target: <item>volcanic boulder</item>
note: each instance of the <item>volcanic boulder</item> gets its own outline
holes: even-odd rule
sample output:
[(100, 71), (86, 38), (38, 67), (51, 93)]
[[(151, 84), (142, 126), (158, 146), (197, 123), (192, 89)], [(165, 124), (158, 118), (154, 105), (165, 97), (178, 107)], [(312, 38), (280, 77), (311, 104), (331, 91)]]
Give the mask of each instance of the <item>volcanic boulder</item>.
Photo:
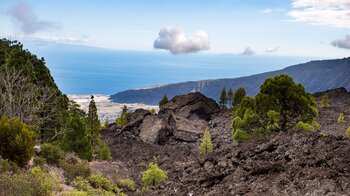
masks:
[(171, 141), (193, 143), (198, 141), (208, 124), (210, 120), (214, 118), (214, 116), (220, 112), (219, 106), (217, 104), (214, 100), (210, 99), (199, 93), (191, 93), (186, 95), (177, 96), (168, 103), (161, 107), (160, 112), (156, 115), (150, 115), (149, 113), (139, 110), (134, 112), (138, 114), (131, 114), (129, 122), (122, 130), (122, 132), (131, 132), (138, 135), (141, 140), (147, 143), (165, 144)]
[(220, 110), (217, 103), (212, 99), (208, 98), (199, 92), (187, 94), (186, 95), (176, 96), (166, 104), (161, 107), (159, 113), (160, 115), (164, 115), (174, 113), (179, 116), (186, 118), (190, 120), (203, 120), (208, 122), (212, 119), (213, 115), (217, 114)]

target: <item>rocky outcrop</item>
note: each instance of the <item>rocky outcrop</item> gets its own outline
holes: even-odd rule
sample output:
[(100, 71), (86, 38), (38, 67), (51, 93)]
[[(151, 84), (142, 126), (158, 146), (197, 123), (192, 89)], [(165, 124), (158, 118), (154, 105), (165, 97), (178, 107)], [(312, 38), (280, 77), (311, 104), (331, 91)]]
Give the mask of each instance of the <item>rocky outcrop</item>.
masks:
[(129, 132), (136, 136), (139, 135), (139, 128), (145, 118), (146, 117), (151, 115), (150, 111), (143, 109), (138, 109), (128, 115), (127, 116), (127, 123), (122, 130), (124, 132)]
[(143, 142), (150, 143), (155, 143), (162, 144), (167, 141), (167, 139), (171, 134), (172, 136), (172, 131), (168, 129), (167, 121), (158, 116), (147, 116), (140, 127), (140, 137)]
[[(220, 111), (219, 107), (215, 101), (206, 97), (199, 93), (191, 93), (187, 95), (177, 96), (162, 107), (157, 115), (152, 115), (149, 111), (141, 109), (135, 111), (128, 116), (128, 124), (121, 129), (114, 132), (141, 140), (144, 142), (158, 144), (175, 144), (180, 142), (191, 143), (196, 143), (199, 139), (207, 126), (209, 126), (210, 122)], [(117, 127), (114, 126), (107, 129), (114, 129)]]
[(178, 116), (180, 116), (186, 118), (190, 120), (202, 120), (207, 121), (211, 120), (212, 117), (220, 111), (218, 106), (216, 102), (212, 99), (208, 98), (202, 94), (198, 92), (194, 93), (190, 93), (186, 95), (176, 96), (166, 104), (161, 107), (159, 113), (160, 115), (171, 114), (169, 113), (174, 113)]

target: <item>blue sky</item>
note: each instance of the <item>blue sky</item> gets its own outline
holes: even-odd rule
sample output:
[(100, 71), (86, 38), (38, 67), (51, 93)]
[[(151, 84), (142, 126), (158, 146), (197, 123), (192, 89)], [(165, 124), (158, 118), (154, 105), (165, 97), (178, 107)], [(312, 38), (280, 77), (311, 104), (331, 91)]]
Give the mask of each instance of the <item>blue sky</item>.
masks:
[[(350, 4), (348, 0), (200, 0), (119, 0), (107, 1), (93, 0), (55, 1), (33, 0), (20, 1), (12, 0), (2, 0), (0, 7), (0, 37), (13, 37), (20, 40), (42, 40), (125, 50), (152, 51), (157, 49), (167, 50), (174, 54), (203, 52), (201, 53), (226, 53), (252, 55), (305, 56), (320, 57), (345, 57), (350, 56), (350, 30)], [(162, 36), (158, 35), (162, 31)]]

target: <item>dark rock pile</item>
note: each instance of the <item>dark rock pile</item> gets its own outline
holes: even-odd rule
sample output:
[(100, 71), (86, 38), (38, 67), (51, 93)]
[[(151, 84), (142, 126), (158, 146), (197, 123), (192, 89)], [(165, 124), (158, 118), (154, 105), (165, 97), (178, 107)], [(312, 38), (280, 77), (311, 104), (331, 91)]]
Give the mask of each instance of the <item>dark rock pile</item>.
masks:
[(151, 113), (146, 110), (140, 109), (132, 113), (128, 117), (128, 124), (119, 130), (115, 125), (111, 125), (106, 129), (113, 130), (117, 134), (114, 136), (121, 135), (141, 140), (146, 143), (163, 144), (194, 143), (198, 141), (205, 129), (205, 128), (209, 126), (209, 122), (214, 119), (215, 115), (219, 114), (220, 110), (217, 104), (214, 100), (210, 99), (199, 93), (191, 93), (187, 95), (177, 96), (168, 103), (163, 106), (162, 107), (157, 115), (151, 115)]

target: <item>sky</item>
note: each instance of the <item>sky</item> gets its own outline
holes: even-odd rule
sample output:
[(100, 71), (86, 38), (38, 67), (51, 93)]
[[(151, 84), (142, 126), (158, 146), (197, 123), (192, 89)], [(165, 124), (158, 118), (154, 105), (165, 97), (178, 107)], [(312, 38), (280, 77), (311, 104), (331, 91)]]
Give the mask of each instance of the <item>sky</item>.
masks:
[(139, 51), (161, 51), (168, 52), (173, 55), (193, 55), (197, 53), (224, 53), (251, 56), (257, 55), (321, 57), (340, 58), (350, 56), (350, 0), (344, 0), (185, 0), (115, 0), (111, 1), (91, 0), (62, 0), (58, 1), (36, 0), (1, 0), (0, 9), (0, 37), (22, 40), (43, 41), (83, 45), (112, 49)]

